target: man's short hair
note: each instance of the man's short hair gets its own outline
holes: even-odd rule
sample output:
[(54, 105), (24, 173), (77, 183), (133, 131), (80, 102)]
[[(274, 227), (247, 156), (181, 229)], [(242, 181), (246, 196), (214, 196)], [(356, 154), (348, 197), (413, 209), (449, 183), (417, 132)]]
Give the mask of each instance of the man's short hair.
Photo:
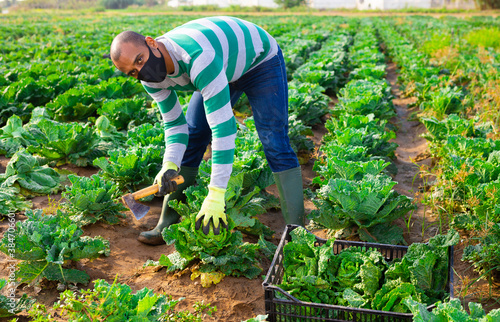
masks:
[(121, 54), (121, 50), (120, 45), (124, 43), (132, 43), (138, 47), (145, 45), (145, 36), (133, 31), (123, 31), (115, 37), (111, 45), (110, 54), (113, 61), (119, 60)]

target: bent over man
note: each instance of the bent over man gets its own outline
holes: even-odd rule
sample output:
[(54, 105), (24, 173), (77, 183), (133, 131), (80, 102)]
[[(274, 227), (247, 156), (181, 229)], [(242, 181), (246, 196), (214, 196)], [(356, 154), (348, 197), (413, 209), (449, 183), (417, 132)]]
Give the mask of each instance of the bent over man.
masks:
[[(281, 50), (275, 39), (259, 26), (238, 18), (222, 16), (194, 20), (176, 28), (155, 39), (130, 31), (125, 31), (116, 36), (111, 45), (110, 56), (116, 67), (124, 73), (140, 80), (145, 89), (158, 104), (164, 123), (166, 147), (162, 168), (154, 180), (160, 185), (159, 196), (176, 190), (165, 196), (161, 215), (157, 225), (153, 230), (141, 233), (138, 240), (146, 244), (157, 245), (164, 243), (161, 234), (163, 229), (179, 220), (179, 215), (167, 205), (169, 200), (185, 200), (183, 190), (194, 183), (199, 165), (210, 141), (212, 145), (212, 170), (208, 194), (197, 217), (196, 229), (202, 228), (206, 235), (211, 230), (217, 235), (221, 225), (227, 225), (224, 196), (231, 173), (235, 147), (236, 123), (232, 108), (242, 93), (246, 94), (252, 108), (256, 128), (278, 188), (282, 212), (286, 223), (304, 225), (304, 207), (301, 169), (288, 137), (288, 95), (286, 69)], [(177, 90), (194, 91), (185, 116), (176, 95)], [(181, 173), (185, 181), (176, 188), (171, 179)]]

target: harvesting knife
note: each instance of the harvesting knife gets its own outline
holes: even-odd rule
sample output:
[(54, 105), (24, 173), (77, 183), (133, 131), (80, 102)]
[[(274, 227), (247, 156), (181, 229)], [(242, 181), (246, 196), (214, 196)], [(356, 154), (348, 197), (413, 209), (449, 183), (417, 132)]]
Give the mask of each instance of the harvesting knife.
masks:
[[(130, 193), (122, 197), (122, 200), (126, 206), (130, 209), (137, 220), (141, 219), (146, 215), (150, 208), (149, 206), (143, 204), (138, 202), (137, 200), (148, 196), (158, 192), (159, 188), (158, 183), (133, 193)], [(184, 178), (180, 175), (170, 180), (177, 182), (177, 185), (184, 183)]]

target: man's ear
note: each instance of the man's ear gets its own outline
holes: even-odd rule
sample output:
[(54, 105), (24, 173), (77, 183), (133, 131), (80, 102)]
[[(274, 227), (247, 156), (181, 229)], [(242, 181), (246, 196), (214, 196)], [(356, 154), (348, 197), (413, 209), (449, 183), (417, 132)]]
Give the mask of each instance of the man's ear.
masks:
[(158, 47), (158, 45), (155, 39), (149, 36), (146, 36), (145, 39), (146, 43), (151, 47), (156, 48)]

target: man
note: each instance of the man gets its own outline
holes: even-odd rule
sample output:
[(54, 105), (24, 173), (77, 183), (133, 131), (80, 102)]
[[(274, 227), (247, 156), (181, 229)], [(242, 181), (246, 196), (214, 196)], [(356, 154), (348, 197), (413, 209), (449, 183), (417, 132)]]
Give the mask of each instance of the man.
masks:
[[(231, 109), (243, 92), (247, 94), (253, 112), (256, 128), (263, 144), (265, 155), (273, 173), (279, 192), (282, 210), (286, 223), (304, 224), (304, 207), (301, 170), (296, 156), (290, 145), (288, 135), (288, 96), (286, 70), (281, 50), (275, 40), (263, 29), (247, 21), (231, 17), (213, 17), (195, 20), (178, 27), (155, 39), (130, 31), (125, 31), (116, 36), (111, 45), (110, 56), (116, 67), (124, 73), (140, 80), (146, 90), (158, 104), (164, 122), (166, 146), (163, 165), (155, 180), (160, 186), (159, 195), (171, 194), (165, 197), (159, 222), (153, 230), (141, 233), (138, 240), (146, 244), (157, 245), (164, 243), (161, 233), (164, 228), (178, 221), (179, 215), (167, 205), (169, 200), (184, 200), (183, 190), (194, 183), (200, 163), (208, 145), (212, 142), (212, 171), (208, 194), (196, 219), (196, 229), (202, 228), (206, 235), (212, 229), (213, 234), (219, 234), (220, 226), (227, 224), (224, 196), (231, 173), (235, 147), (236, 123)], [(194, 91), (185, 116), (177, 99), (176, 90)], [(178, 187), (170, 180), (180, 173), (186, 181)]]

